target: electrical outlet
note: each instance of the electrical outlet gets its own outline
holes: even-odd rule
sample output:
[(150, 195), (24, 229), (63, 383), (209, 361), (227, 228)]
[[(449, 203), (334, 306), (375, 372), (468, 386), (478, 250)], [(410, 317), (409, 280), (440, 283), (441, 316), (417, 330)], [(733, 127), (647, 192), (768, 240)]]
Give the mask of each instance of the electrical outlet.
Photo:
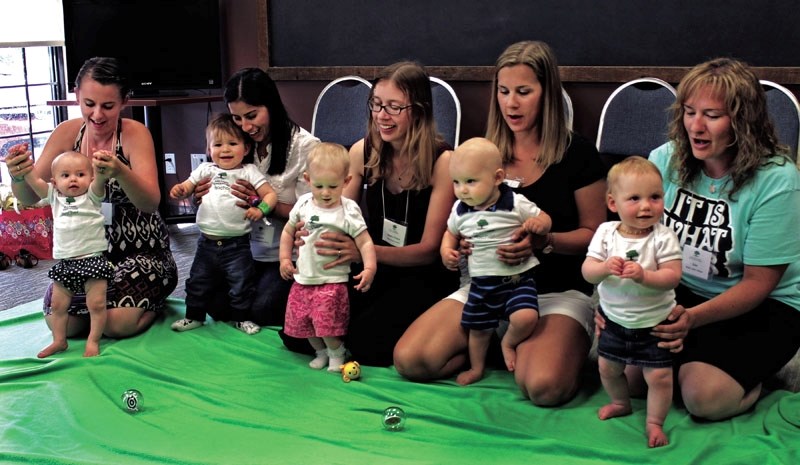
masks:
[(207, 157), (206, 154), (202, 154), (195, 153), (191, 154), (191, 168), (193, 172), (201, 163), (202, 163), (207, 161)]
[(164, 153), (165, 165), (165, 174), (176, 174), (176, 162), (174, 153)]

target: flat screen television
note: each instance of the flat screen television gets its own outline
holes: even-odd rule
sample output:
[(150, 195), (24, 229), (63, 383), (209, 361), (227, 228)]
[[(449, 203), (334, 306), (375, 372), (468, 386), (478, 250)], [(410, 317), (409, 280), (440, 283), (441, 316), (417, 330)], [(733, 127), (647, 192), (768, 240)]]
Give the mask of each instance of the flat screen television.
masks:
[(111, 56), (121, 59), (130, 79), (133, 97), (186, 94), (189, 89), (203, 90), (222, 88), (222, 58), (220, 36), (219, 0), (62, 0), (65, 37), (66, 71), (69, 92), (74, 91), (75, 76), (86, 59), (97, 56)]

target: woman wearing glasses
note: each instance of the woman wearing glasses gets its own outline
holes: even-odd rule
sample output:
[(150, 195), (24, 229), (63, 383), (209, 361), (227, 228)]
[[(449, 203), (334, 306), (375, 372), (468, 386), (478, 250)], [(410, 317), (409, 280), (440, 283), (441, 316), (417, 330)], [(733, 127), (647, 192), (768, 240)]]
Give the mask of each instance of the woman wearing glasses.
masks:
[[(487, 138), (493, 141), (503, 153), (506, 182), (514, 191), (527, 197), (552, 216), (553, 227), (548, 235), (528, 237), (514, 245), (497, 248), (500, 261), (515, 265), (535, 252), (540, 264), (534, 270), (539, 295), (540, 319), (532, 335), (517, 346), (517, 359), (513, 376), (522, 393), (536, 405), (549, 406), (561, 404), (571, 399), (578, 389), (581, 370), (589, 352), (593, 333), (593, 315), (592, 286), (581, 277), (581, 266), (594, 231), (606, 219), (605, 194), (605, 170), (593, 145), (584, 138), (568, 129), (564, 118), (561, 85), (555, 56), (549, 46), (541, 42), (526, 41), (511, 45), (501, 54), (496, 63), (488, 121)], [(437, 304), (415, 321), (396, 346), (394, 364), (399, 373), (412, 380), (427, 381), (454, 376), (467, 361), (468, 333), (460, 325), (460, 318), (469, 290), (468, 285)]]
[[(451, 151), (435, 129), (429, 76), (421, 65), (411, 62), (400, 62), (384, 68), (376, 78), (367, 104), (370, 112), (366, 137), (352, 145), (350, 152), (352, 180), (344, 192), (347, 197), (361, 201), (364, 206), (369, 232), (375, 242), (378, 268), (372, 287), (368, 293), (351, 293), (351, 319), (348, 332), (348, 347), (354, 358), (362, 364), (385, 367), (392, 363), (392, 353), (395, 343), (415, 318), (437, 301), (455, 290), (458, 285), (458, 276), (441, 265), (439, 250), (449, 212), (455, 200), (448, 168)], [(362, 258), (352, 239), (344, 235), (330, 234), (315, 243), (319, 253), (333, 258), (328, 267), (351, 262), (356, 273), (360, 270)]]

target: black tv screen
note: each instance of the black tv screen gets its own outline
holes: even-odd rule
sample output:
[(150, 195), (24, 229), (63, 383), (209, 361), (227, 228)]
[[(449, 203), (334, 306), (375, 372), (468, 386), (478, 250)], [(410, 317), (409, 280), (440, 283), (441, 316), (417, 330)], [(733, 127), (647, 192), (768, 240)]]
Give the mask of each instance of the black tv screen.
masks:
[(134, 97), (172, 93), (191, 89), (204, 90), (221, 88), (222, 70), (220, 35), (219, 0), (62, 0), (64, 17), (66, 68), (69, 91), (74, 91), (75, 76), (86, 59), (97, 56), (111, 56), (121, 59), (130, 79)]

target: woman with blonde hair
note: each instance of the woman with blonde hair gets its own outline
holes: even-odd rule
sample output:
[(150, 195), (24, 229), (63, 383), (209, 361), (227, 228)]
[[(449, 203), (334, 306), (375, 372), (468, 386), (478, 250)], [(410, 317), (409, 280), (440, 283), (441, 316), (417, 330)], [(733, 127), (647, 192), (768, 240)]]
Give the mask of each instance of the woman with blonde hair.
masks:
[[(518, 345), (514, 377), (522, 393), (536, 405), (553, 406), (569, 401), (578, 390), (581, 370), (591, 347), (593, 331), (593, 287), (582, 278), (581, 267), (588, 246), (597, 227), (606, 220), (606, 172), (592, 143), (567, 128), (563, 109), (562, 90), (555, 56), (549, 46), (543, 42), (525, 41), (510, 45), (497, 59), (488, 122), (487, 137), (499, 147), (504, 159), (505, 183), (517, 193), (522, 194), (552, 216), (552, 229), (547, 235), (523, 237), (516, 244), (498, 247), (498, 259), (509, 264), (517, 264), (534, 253), (541, 264), (533, 269), (539, 293), (540, 318), (534, 333)], [(459, 372), (467, 360), (468, 333), (459, 325), (462, 309), (469, 293), (469, 283), (437, 303), (416, 320), (396, 345), (394, 356), (395, 367), (400, 374), (412, 380), (425, 381), (449, 377)]]
[[(373, 287), (366, 293), (351, 293), (351, 316), (347, 339), (347, 347), (362, 365), (387, 366), (393, 364), (392, 353), (396, 342), (411, 323), (430, 306), (456, 289), (458, 285), (458, 274), (445, 269), (439, 258), (439, 248), (446, 226), (447, 217), (455, 199), (449, 172), (450, 149), (437, 132), (434, 119), (429, 75), (420, 64), (413, 62), (398, 62), (381, 70), (375, 80), (367, 105), (370, 111), (366, 137), (354, 143), (350, 150), (352, 180), (343, 193), (346, 197), (363, 202), (369, 233), (375, 243), (378, 265)], [(315, 243), (318, 253), (332, 257), (330, 267), (345, 263), (355, 263), (353, 274), (360, 272), (362, 257), (352, 238), (342, 234), (326, 233)]]
[[(728, 58), (719, 58), (700, 64), (688, 72), (679, 84), (669, 133), (670, 141), (651, 152), (649, 159), (658, 166), (664, 180), (665, 224), (678, 233), (685, 263), (680, 284), (676, 290), (676, 305), (669, 318), (675, 323), (656, 326), (653, 334), (666, 340), (661, 344), (676, 353), (677, 386), (684, 405), (692, 415), (713, 421), (739, 415), (753, 406), (762, 392), (762, 383), (788, 363), (800, 348), (800, 239), (796, 231), (800, 220), (800, 176), (787, 147), (779, 144), (767, 112), (765, 92), (754, 72), (743, 62)], [(632, 369), (627, 372), (632, 392), (643, 392), (641, 371)], [(598, 318), (598, 327), (603, 328), (603, 320)]]

